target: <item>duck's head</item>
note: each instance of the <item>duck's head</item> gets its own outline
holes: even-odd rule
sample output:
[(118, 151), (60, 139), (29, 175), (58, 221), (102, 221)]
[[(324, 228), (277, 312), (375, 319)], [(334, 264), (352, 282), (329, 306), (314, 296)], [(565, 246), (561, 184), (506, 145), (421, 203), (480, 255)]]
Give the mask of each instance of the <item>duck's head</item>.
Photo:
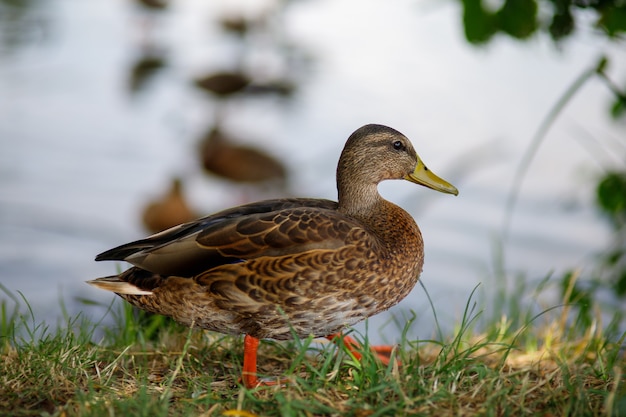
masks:
[(457, 195), (458, 191), (454, 186), (436, 175), (426, 167), (415, 151), (409, 139), (396, 130), (386, 126), (374, 124), (368, 124), (356, 130), (347, 140), (339, 161), (337, 171), (337, 182), (340, 204), (344, 198), (354, 199), (355, 192), (363, 198), (369, 193), (377, 193), (376, 187), (381, 181), (395, 179), (403, 179), (445, 193)]

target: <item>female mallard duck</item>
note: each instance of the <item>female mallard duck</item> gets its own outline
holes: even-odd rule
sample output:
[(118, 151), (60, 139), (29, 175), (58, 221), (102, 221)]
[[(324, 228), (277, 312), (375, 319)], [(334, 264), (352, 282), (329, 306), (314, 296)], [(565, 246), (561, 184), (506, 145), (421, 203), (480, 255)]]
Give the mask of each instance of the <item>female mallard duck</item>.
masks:
[[(378, 193), (377, 184), (387, 179), (403, 179), (446, 193), (459, 194), (456, 188), (427, 169), (405, 136), (393, 129), (379, 125), (365, 125), (350, 136), (340, 157), (337, 170), (338, 202), (320, 199), (296, 198), (261, 201), (229, 209), (164, 231), (144, 239), (117, 247), (97, 256), (96, 260), (124, 260), (135, 266), (117, 276), (101, 278), (88, 282), (97, 287), (115, 292), (131, 304), (154, 313), (170, 316), (181, 323), (228, 334), (245, 334), (244, 345), (243, 382), (248, 388), (260, 383), (256, 373), (256, 356), (259, 339), (268, 338), (282, 340), (309, 336), (334, 338), (344, 328), (391, 307), (404, 298), (416, 284), (423, 265), (423, 241), (417, 225), (407, 212), (382, 198)], [(353, 352), (359, 346), (349, 339), (346, 344)]]

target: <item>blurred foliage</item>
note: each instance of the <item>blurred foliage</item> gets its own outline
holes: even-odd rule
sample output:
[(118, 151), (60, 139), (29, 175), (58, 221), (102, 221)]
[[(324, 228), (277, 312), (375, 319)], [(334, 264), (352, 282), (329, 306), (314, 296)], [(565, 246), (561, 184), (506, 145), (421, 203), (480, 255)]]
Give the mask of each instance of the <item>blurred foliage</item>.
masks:
[[(599, 33), (611, 39), (623, 38), (626, 31), (626, 0), (459, 0), (463, 7), (463, 23), (466, 39), (470, 44), (479, 45), (488, 43), (496, 34), (501, 33), (519, 40), (526, 40), (538, 33), (547, 33), (556, 43), (574, 34), (582, 25), (592, 26)], [(597, 281), (607, 283), (618, 297), (626, 297), (626, 172), (609, 172), (597, 185), (597, 205), (610, 219), (614, 232), (613, 243), (602, 256), (601, 275)], [(577, 90), (593, 76), (598, 76), (611, 91), (615, 98), (610, 109), (610, 115), (617, 119), (626, 116), (626, 92), (609, 78), (606, 72), (609, 59), (603, 56), (594, 69), (583, 74), (567, 91), (559, 105), (565, 105)], [(579, 305), (581, 317), (591, 320), (591, 312), (588, 307), (598, 287), (596, 284), (586, 290), (566, 276), (562, 280), (562, 293), (571, 302)], [(548, 117), (549, 122), (560, 112), (561, 107)]]
[(45, 10), (47, 7), (45, 0), (0, 0), (0, 54), (17, 51), (23, 45), (41, 42), (50, 36), (50, 21)]
[(610, 248), (603, 256), (603, 263), (605, 267), (605, 273), (614, 291), (618, 296), (622, 297), (626, 296), (626, 171), (614, 171), (606, 173), (598, 184), (596, 190), (597, 204), (600, 209), (607, 217), (613, 226), (613, 241)]
[(594, 319), (594, 314), (592, 307), (596, 298), (595, 295), (595, 287), (590, 286), (586, 286), (577, 281), (577, 274), (572, 271), (567, 271), (560, 281), (561, 291), (561, 296), (565, 303), (577, 306), (578, 310), (576, 317), (575, 323), (582, 328), (588, 328), (591, 326)]
[(608, 172), (601, 180), (597, 188), (597, 198), (598, 206), (615, 222), (618, 227), (623, 227), (626, 213), (626, 173), (622, 172)]
[[(613, 233), (610, 245), (600, 256), (600, 262), (591, 279), (583, 280), (577, 280), (578, 276), (575, 272), (568, 272), (560, 279), (560, 290), (561, 296), (566, 303), (576, 308), (576, 318), (572, 325), (582, 328), (589, 328), (597, 319), (597, 315), (593, 308), (594, 304), (598, 305), (597, 301), (601, 300), (603, 312), (613, 312), (613, 320), (607, 326), (621, 332), (625, 331), (623, 325), (626, 312), (626, 305), (619, 300), (626, 298), (626, 171), (608, 171), (599, 181), (596, 187), (596, 205), (612, 225)], [(602, 296), (611, 292), (611, 297)], [(617, 301), (615, 305), (612, 300)]]
[(622, 93), (622, 94), (617, 95), (611, 106), (610, 111), (611, 116), (615, 119), (622, 118), (626, 116), (626, 95)]
[[(613, 228), (612, 240), (608, 249), (601, 254), (598, 268), (594, 270), (590, 279), (579, 279), (579, 274), (573, 271), (565, 273), (559, 281), (561, 297), (569, 305), (575, 307), (577, 313), (572, 325), (581, 328), (589, 328), (598, 318), (593, 306), (598, 304), (599, 299), (603, 312), (613, 312), (613, 320), (606, 327), (623, 333), (624, 329), (623, 325), (626, 314), (626, 305), (620, 300), (626, 297), (626, 171), (608, 171), (599, 181), (596, 188), (596, 205), (610, 222)], [(607, 297), (609, 293), (614, 295)]]
[(588, 21), (582, 18), (583, 13), (592, 17), (592, 25), (610, 38), (621, 36), (626, 32), (626, 2), (622, 0), (508, 0), (494, 1), (472, 0), (460, 0), (463, 6), (463, 21), (466, 39), (473, 44), (482, 44), (487, 42), (498, 32), (504, 33), (516, 39), (527, 39), (538, 31), (547, 31), (556, 42), (574, 33), (581, 21)]

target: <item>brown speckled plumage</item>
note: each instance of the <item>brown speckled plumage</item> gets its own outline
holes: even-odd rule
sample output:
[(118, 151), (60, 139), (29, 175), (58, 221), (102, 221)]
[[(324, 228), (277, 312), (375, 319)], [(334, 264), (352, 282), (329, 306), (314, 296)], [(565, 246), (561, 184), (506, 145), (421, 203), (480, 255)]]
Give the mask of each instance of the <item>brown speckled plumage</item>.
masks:
[(329, 335), (393, 306), (405, 297), (415, 285), (422, 268), (424, 257), (422, 236), (412, 217), (401, 208), (383, 199), (377, 191), (377, 183), (387, 179), (406, 179), (443, 192), (457, 194), (456, 189), (430, 172), (419, 159), (408, 139), (393, 129), (378, 125), (366, 125), (350, 135), (340, 158), (337, 171), (339, 203), (320, 199), (297, 198), (262, 201), (233, 208), (175, 227), (142, 240), (124, 245), (98, 255), (97, 260), (126, 260), (135, 266), (117, 276), (90, 281), (93, 285), (116, 292), (131, 304), (152, 312), (167, 315), (185, 324), (228, 334), (245, 334), (258, 338), (291, 339), (293, 332), (300, 337)]

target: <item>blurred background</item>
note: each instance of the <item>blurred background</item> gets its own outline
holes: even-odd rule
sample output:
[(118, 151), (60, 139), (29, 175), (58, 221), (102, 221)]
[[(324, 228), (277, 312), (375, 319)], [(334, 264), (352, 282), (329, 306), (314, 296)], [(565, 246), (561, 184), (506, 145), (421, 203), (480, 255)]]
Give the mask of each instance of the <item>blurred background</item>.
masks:
[[(599, 295), (619, 307), (625, 290), (623, 221), (626, 123), (623, 114), (626, 79), (626, 10), (607, 2), (520, 0), (482, 2), (478, 0), (256, 0), (0, 0), (0, 285), (0, 299), (10, 304), (8, 293), (25, 297), (36, 318), (53, 326), (62, 321), (64, 311), (102, 318), (114, 296), (86, 285), (83, 281), (116, 273), (127, 265), (94, 262), (95, 254), (181, 222), (253, 200), (287, 196), (304, 196), (336, 199), (335, 167), (346, 138), (363, 123), (385, 123), (408, 136), (429, 168), (460, 188), (456, 198), (398, 181), (380, 185), (381, 194), (408, 210), (419, 223), (426, 242), (426, 262), (422, 277), (442, 326), (451, 325), (460, 317), (474, 287), (486, 308), (501, 294), (553, 277), (560, 282), (577, 270), (588, 280), (587, 288), (605, 288)], [(435, 318), (422, 287), (418, 286), (401, 304), (369, 321), (370, 338), (394, 341), (400, 333), (392, 321), (418, 314), (408, 336), (427, 338), (434, 334)], [(544, 309), (561, 301), (557, 289), (552, 298), (531, 301)]]

